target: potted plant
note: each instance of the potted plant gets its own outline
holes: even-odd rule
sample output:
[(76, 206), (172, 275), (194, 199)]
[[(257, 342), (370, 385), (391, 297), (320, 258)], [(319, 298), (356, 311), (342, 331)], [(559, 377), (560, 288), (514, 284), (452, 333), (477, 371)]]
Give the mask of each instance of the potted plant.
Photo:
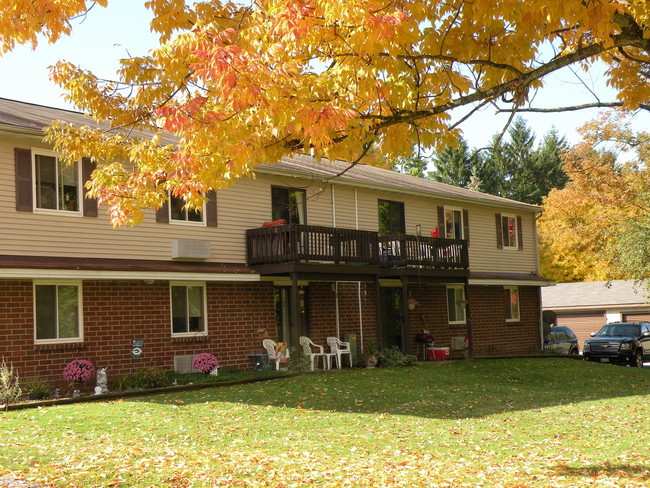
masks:
[(411, 297), (408, 301), (408, 306), (409, 310), (415, 310), (416, 306), (420, 304), (419, 303), (416, 299), (412, 298)]
[(209, 353), (200, 353), (193, 358), (192, 364), (192, 368), (204, 374), (210, 374), (214, 376), (218, 376), (218, 371), (219, 363), (216, 357)]
[(379, 362), (381, 353), (377, 348), (375, 344), (370, 342), (364, 351), (361, 356), (361, 360), (365, 367), (369, 369), (375, 368)]
[(70, 382), (74, 388), (73, 395), (76, 397), (80, 395), (80, 388), (83, 383), (95, 374), (95, 367), (89, 360), (82, 359), (72, 361), (65, 366), (63, 372), (63, 378)]

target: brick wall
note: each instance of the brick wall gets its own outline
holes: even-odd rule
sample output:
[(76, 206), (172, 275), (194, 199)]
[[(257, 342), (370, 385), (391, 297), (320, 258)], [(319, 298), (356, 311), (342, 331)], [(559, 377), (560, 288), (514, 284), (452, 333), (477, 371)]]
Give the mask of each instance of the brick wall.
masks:
[[(361, 283), (360, 294), (358, 283), (339, 282), (337, 286), (338, 291), (339, 337), (344, 340), (345, 334), (357, 334), (357, 352), (361, 347), (362, 340), (366, 345), (370, 341), (377, 342), (376, 302), (374, 283)], [(316, 343), (324, 346), (327, 352), (326, 337), (336, 335), (336, 297), (333, 283), (313, 283), (309, 285), (310, 301), (310, 338)], [(359, 304), (361, 304), (361, 315), (359, 309)]]
[[(34, 345), (32, 283), (20, 281), (0, 281), (0, 355), (13, 365), (22, 377), (41, 375), (54, 382), (59, 381), (63, 367), (73, 359), (86, 358), (97, 367), (108, 367), (109, 376), (116, 377), (144, 366), (154, 365), (166, 369), (174, 369), (174, 356), (207, 352), (214, 353), (222, 365), (245, 369), (251, 366), (246, 354), (261, 352), (261, 335), (255, 331), (261, 328), (274, 329), (274, 309), (272, 285), (268, 283), (207, 283), (208, 336), (193, 338), (171, 338), (169, 283), (159, 282), (149, 285), (139, 281), (84, 281), (83, 286), (83, 306), (84, 342), (79, 344)], [(144, 339), (144, 353), (141, 359), (131, 359), (131, 339)]]
[[(42, 375), (54, 382), (59, 381), (63, 367), (73, 359), (86, 358), (98, 367), (108, 367), (109, 377), (116, 377), (144, 366), (154, 365), (166, 369), (173, 369), (175, 355), (186, 355), (207, 352), (215, 354), (223, 366), (247, 369), (251, 366), (246, 354), (261, 352), (259, 329), (275, 330), (275, 314), (272, 282), (242, 283), (207, 283), (208, 337), (171, 338), (169, 283), (160, 281), (150, 284), (139, 281), (84, 281), (83, 286), (83, 308), (84, 340), (82, 344), (34, 345), (32, 281), (0, 280), (0, 356), (13, 365), (23, 377)], [(534, 287), (520, 287), (521, 321), (506, 324), (503, 286), (472, 286), (469, 290), (475, 355), (510, 355), (534, 352), (539, 348), (539, 290)], [(409, 294), (420, 303), (415, 310), (409, 312), (410, 326), (407, 351), (416, 354), (415, 334), (427, 328), (434, 337), (435, 345), (449, 347), (453, 336), (466, 336), (466, 325), (448, 325), (445, 285), (422, 284), (409, 286)], [(357, 283), (338, 283), (339, 338), (348, 333), (356, 334), (359, 348), (363, 339), (366, 345), (371, 341), (379, 343), (381, 338), (377, 334), (376, 297), (374, 283), (362, 283), (360, 295)], [(331, 283), (310, 283), (309, 292), (310, 336), (314, 342), (326, 346), (325, 337), (336, 334), (336, 297)], [(142, 359), (131, 359), (131, 339), (144, 339), (144, 353)]]
[[(474, 340), (474, 353), (478, 356), (492, 356), (526, 354), (539, 350), (539, 296), (537, 287), (520, 287), (520, 322), (506, 322), (504, 292), (502, 286), (469, 286), (468, 296)], [(410, 296), (416, 299), (419, 303), (414, 311), (409, 311), (410, 327), (410, 336), (408, 340), (408, 351), (414, 355), (417, 350), (417, 344), (414, 339), (416, 334), (423, 329), (428, 329), (433, 336), (435, 346), (450, 347), (452, 336), (466, 336), (467, 330), (466, 325), (449, 325), (447, 316), (446, 289), (444, 285), (422, 285), (410, 285)]]

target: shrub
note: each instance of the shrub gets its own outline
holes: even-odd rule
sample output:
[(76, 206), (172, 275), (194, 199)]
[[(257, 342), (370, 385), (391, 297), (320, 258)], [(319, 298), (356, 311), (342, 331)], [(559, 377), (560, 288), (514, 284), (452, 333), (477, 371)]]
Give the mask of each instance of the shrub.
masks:
[(0, 362), (0, 404), (5, 406), (4, 407), (7, 411), (10, 404), (16, 402), (22, 393), (19, 383), (19, 379), (18, 374), (14, 373), (13, 366), (5, 364), (4, 357), (1, 364)]
[(416, 360), (417, 360), (416, 356), (403, 353), (398, 347), (393, 346), (383, 350), (381, 356), (381, 364), (388, 367), (393, 366), (406, 366), (415, 364)]
[(74, 360), (66, 365), (63, 371), (63, 378), (74, 383), (82, 383), (84, 382), (95, 374), (95, 368), (91, 362), (84, 359)]
[(49, 382), (44, 379), (40, 377), (29, 377), (24, 380), (22, 384), (24, 392), (26, 393), (29, 399), (34, 400), (46, 398), (50, 396), (52, 392), (52, 386)]
[(300, 349), (293, 347), (290, 350), (290, 354), (287, 363), (287, 369), (290, 371), (306, 372), (311, 370), (311, 363), (310, 358), (303, 353), (302, 349), (298, 350)]
[(218, 367), (218, 362), (217, 358), (213, 355), (209, 353), (200, 353), (193, 358), (192, 363), (192, 368), (197, 370), (202, 373), (207, 374), (211, 372)]
[(132, 375), (133, 383), (133, 388), (143, 388), (141, 389), (155, 388), (169, 385), (170, 383), (168, 372), (155, 366), (150, 366), (139, 369)]

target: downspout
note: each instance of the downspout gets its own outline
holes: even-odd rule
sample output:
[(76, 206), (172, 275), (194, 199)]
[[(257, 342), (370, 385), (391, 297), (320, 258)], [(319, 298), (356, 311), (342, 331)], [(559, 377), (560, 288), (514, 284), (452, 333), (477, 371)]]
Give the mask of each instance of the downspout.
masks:
[[(335, 313), (336, 333), (336, 337), (340, 337), (340, 321), (339, 306), (338, 285), (338, 281), (334, 281), (335, 305)], [(331, 199), (332, 217), (332, 221), (333, 227), (336, 227), (336, 207), (335, 196), (334, 183), (331, 186)]]
[[(543, 311), (543, 305), (542, 300), (541, 287), (538, 287), (537, 298), (538, 296), (538, 301), (539, 333), (539, 341), (540, 349), (543, 349), (544, 345), (544, 334)], [(534, 216), (533, 221), (533, 231), (535, 248), (536, 266), (536, 272), (539, 277), (540, 275), (539, 252), (537, 229), (537, 220), (543, 216), (543, 210)]]
[[(361, 351), (363, 353), (364, 348), (363, 333), (363, 322), (362, 311), (361, 288), (361, 282), (359, 281), (357, 282), (358, 292), (358, 299), (359, 321), (359, 335)], [(357, 187), (354, 187), (355, 211), (355, 229), (359, 231), (358, 199), (358, 194)]]

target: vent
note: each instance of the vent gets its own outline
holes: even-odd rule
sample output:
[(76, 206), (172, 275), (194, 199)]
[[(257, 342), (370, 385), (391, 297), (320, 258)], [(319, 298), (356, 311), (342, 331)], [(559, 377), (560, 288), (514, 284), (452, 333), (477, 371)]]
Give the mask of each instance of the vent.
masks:
[(194, 355), (175, 355), (174, 358), (174, 371), (178, 373), (188, 373), (197, 372), (192, 367), (192, 362)]
[(456, 351), (464, 350), (465, 346), (465, 340), (464, 336), (453, 336), (455, 337), (451, 337), (451, 350)]
[(172, 251), (172, 259), (204, 260), (210, 258), (210, 242), (208, 241), (182, 239), (174, 239), (171, 241)]

